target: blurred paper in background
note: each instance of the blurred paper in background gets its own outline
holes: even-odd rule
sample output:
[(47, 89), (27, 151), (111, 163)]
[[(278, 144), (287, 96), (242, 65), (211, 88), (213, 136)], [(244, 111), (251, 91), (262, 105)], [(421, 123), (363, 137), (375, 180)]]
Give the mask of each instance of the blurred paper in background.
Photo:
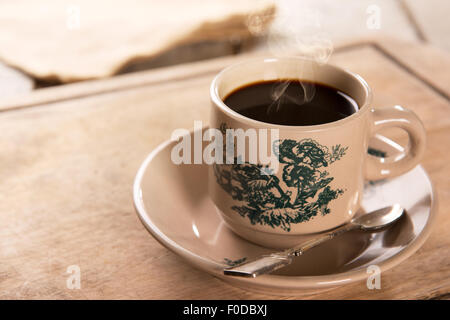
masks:
[(51, 0), (31, 1), (16, 0), (0, 2), (0, 59), (10, 65), (15, 67), (36, 78), (57, 82), (68, 82), (110, 76), (134, 61), (151, 58), (178, 45), (208, 41), (228, 40), (232, 37), (250, 37), (247, 18), (252, 14), (270, 19), (260, 19), (260, 28), (265, 28), (274, 15), (275, 7), (272, 1), (260, 0), (222, 0), (218, 1), (196, 0), (172, 0), (168, 1), (154, 0), (118, 0), (114, 1), (98, 0)]

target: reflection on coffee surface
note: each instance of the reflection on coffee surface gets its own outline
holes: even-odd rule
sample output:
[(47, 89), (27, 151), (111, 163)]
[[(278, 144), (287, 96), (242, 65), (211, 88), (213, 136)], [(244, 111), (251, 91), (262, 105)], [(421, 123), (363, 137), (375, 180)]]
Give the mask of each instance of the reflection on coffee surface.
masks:
[(254, 83), (241, 87), (232, 92), (224, 98), (224, 103), (233, 110), (249, 118), (268, 123), (283, 125), (300, 126), (324, 124), (342, 119), (358, 111), (358, 106), (354, 99), (335, 88), (323, 84), (293, 79), (282, 80), (266, 81)]

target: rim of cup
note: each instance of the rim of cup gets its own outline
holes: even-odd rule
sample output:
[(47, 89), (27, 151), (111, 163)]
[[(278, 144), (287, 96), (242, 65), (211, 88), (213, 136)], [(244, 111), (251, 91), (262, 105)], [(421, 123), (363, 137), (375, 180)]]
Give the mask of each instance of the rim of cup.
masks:
[[(367, 83), (361, 76), (346, 69), (335, 66), (331, 64), (320, 64), (314, 61), (299, 57), (275, 57), (269, 58), (256, 58), (250, 59), (228, 66), (216, 75), (213, 80), (210, 87), (210, 95), (213, 103), (221, 109), (224, 113), (238, 121), (243, 122), (251, 126), (259, 127), (276, 128), (286, 130), (297, 130), (301, 129), (309, 131), (320, 130), (325, 129), (350, 122), (359, 118), (370, 109), (369, 107), (372, 101), (372, 91)], [(219, 89), (221, 83), (228, 73), (235, 72), (241, 72), (245, 65), (258, 62), (262, 65), (268, 63), (279, 63), (288, 60), (292, 60), (297, 62), (313, 64), (319, 68), (326, 68), (335, 72), (342, 74), (342, 76), (355, 81), (359, 84), (363, 91), (365, 101), (361, 104), (357, 102), (358, 110), (354, 113), (342, 119), (328, 123), (304, 126), (281, 125), (255, 120), (244, 116), (226, 105), (220, 96)], [(325, 82), (314, 81), (313, 82), (331, 86)], [(238, 86), (232, 90), (238, 89), (243, 86)], [(351, 94), (343, 92), (353, 98)], [(281, 81), (288, 78), (280, 78)], [(254, 82), (249, 82), (248, 85), (250, 85)]]

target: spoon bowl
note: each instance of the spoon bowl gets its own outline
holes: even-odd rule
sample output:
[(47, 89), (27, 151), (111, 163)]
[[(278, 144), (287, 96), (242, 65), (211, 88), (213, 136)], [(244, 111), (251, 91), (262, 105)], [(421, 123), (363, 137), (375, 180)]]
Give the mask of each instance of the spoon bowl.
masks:
[(382, 208), (372, 212), (353, 219), (350, 223), (357, 225), (361, 230), (366, 231), (376, 231), (384, 229), (389, 226), (393, 223), (397, 221), (403, 215), (405, 210), (399, 204), (395, 204), (388, 207)]

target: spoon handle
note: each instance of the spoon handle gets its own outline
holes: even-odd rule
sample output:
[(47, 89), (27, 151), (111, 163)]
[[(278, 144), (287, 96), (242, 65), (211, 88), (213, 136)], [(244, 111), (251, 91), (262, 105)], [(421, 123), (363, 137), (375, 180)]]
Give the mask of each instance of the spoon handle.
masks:
[(292, 256), (286, 255), (282, 256), (275, 253), (264, 256), (252, 261), (244, 263), (235, 267), (224, 269), (223, 271), (225, 275), (244, 277), (255, 277), (262, 274), (266, 274), (281, 268), (291, 263), (293, 258)]
[(306, 251), (322, 243), (332, 239), (337, 236), (348, 231), (358, 228), (358, 226), (351, 223), (349, 223), (335, 229), (331, 231), (306, 241), (294, 247), (282, 252), (289, 255), (298, 256), (302, 255)]
[(224, 275), (246, 277), (255, 277), (262, 274), (266, 274), (291, 264), (294, 256), (298, 256), (302, 254), (306, 251), (316, 246), (333, 238), (338, 235), (358, 228), (358, 226), (351, 223), (342, 226), (332, 231), (306, 241), (299, 245), (284, 251), (269, 254), (255, 260), (247, 262), (231, 268), (224, 269)]

